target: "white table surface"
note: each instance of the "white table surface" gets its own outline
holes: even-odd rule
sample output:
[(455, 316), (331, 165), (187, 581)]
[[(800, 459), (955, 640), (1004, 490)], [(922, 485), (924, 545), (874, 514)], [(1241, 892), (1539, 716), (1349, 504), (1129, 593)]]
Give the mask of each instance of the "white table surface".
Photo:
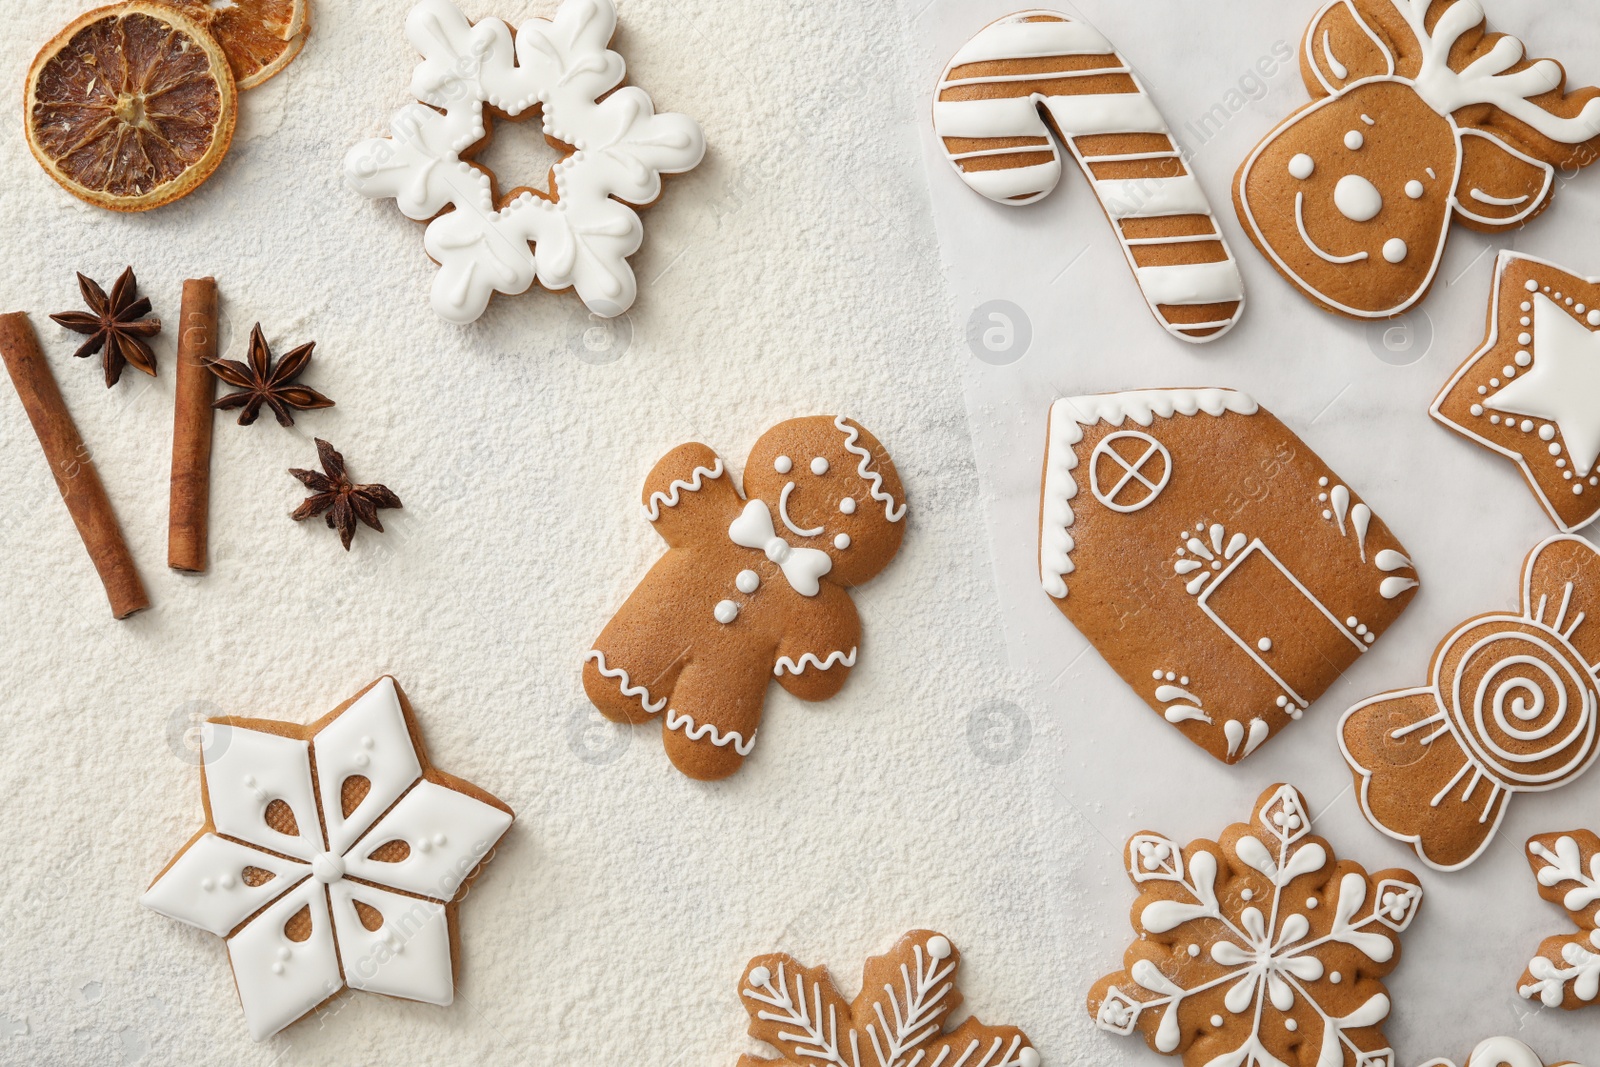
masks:
[[(1163, 1063), (1141, 1045), (1094, 1032), (1081, 1004), (1090, 981), (1119, 964), (1132, 895), (1120, 870), (1120, 839), (1147, 824), (1186, 840), (1243, 817), (1262, 786), (1286, 778), (1305, 788), (1338, 850), (1375, 868), (1407, 859), (1360, 820), (1331, 733), (1344, 702), (1417, 679), (1444, 626), (1511, 599), (1520, 556), (1547, 528), (1511, 467), (1433, 427), (1422, 413), (1438, 382), (1478, 338), (1493, 243), (1458, 231), (1428, 310), (1435, 338), (1412, 366), (1380, 363), (1364, 329), (1322, 316), (1289, 292), (1224, 217), (1252, 292), (1244, 323), (1222, 343), (1195, 350), (1167, 338), (1145, 314), (1090, 194), (1074, 176), (1023, 225), (973, 238), (987, 208), (947, 173), (925, 118), (934, 80), (953, 49), (1007, 6), (986, 0), (883, 5), (624, 0), (618, 40), (632, 82), (705, 125), (710, 154), (646, 213), (639, 303), (609, 330), (597, 329), (570, 294), (498, 299), (479, 324), (458, 329), (430, 312), (420, 226), (343, 188), (340, 159), (403, 103), (414, 57), (401, 32), (404, 0), (318, 0), (312, 43), (284, 76), (244, 97), (238, 140), (212, 182), (178, 206), (117, 218), (74, 201), (42, 175), (15, 124), (0, 133), (0, 307), (30, 311), (151, 588), (153, 610), (115, 624), (17, 403), (0, 395), (0, 652), (4, 652), (0, 928), (0, 1063), (727, 1063), (752, 1050), (736, 985), (747, 958), (777, 948), (830, 967), (853, 994), (862, 961), (914, 926), (940, 928), (964, 950), (965, 1011), (1025, 1028), (1050, 1064)], [(1248, 388), (1353, 482), (1416, 553), (1426, 588), (1385, 642), (1298, 725), (1241, 768), (1225, 770), (1158, 724), (1038, 592), (1030, 562), (1043, 413), (1054, 395), (1135, 385), (1216, 383)], [(183, 735), (208, 713), (313, 719), (385, 671), (407, 688), (437, 765), (499, 794), (520, 817), (461, 912), (464, 959), (456, 1004), (445, 1010), (356, 993), (262, 1045), (247, 1039), (221, 940), (138, 907), (137, 895), (200, 821), (199, 781)], [(837, 699), (809, 707), (773, 689), (756, 754), (734, 779), (707, 787), (670, 769), (652, 727), (615, 729), (590, 712), (578, 681), (581, 653), (660, 549), (635, 507), (639, 483), (657, 456), (686, 439), (707, 441), (734, 464), (772, 422), (812, 412), (848, 412), (886, 441), (909, 488), (911, 525), (899, 560), (857, 596), (868, 634), (853, 679)], [(128, 372), (111, 392), (44, 313), (77, 307), (74, 269), (108, 282), (129, 262), (169, 323), (185, 276), (217, 275), (231, 357), (259, 319), (277, 349), (318, 341), (307, 382), (339, 401), (285, 429), (217, 422), (210, 574), (180, 577), (164, 568), (174, 334), (158, 339), (159, 379)], [(1600, 1019), (1530, 1011), (1510, 990), (1529, 950), (1564, 919), (1535, 896), (1516, 844), (1531, 830), (1596, 823), (1596, 778), (1515, 806), (1496, 846), (1464, 876), (1423, 876), (1430, 895), (1394, 979), (1393, 1039), (1404, 1063), (1465, 1052), (1487, 1029), (1524, 1032), (1551, 1056), (1595, 1046)], [(1085, 12), (1140, 66), (1170, 116), (1201, 111), (1277, 40), (1296, 41), (1312, 3), (1085, 2)], [(359, 479), (386, 481), (407, 503), (345, 555), (331, 531), (285, 518), (303, 494), (284, 468), (313, 465), (312, 436), (333, 440)], [(1287, 71), (1195, 161), (1219, 204), (1236, 161), (1304, 92)], [(1581, 177), (1516, 245), (1591, 271), (1582, 235), (1600, 219), (1600, 189)], [(1035, 340), (1021, 362), (999, 369), (973, 359), (963, 339), (971, 308), (995, 297), (1026, 308)], [(8, 11), (0, 80), (14, 116), (33, 51), (85, 5), (41, 0)], [(1600, 17), (1562, 28), (1555, 0), (1526, 0), (1500, 24), (1562, 48), (1573, 77), (1600, 78)], [(466, 0), (471, 17), (550, 15), (548, 0)]]

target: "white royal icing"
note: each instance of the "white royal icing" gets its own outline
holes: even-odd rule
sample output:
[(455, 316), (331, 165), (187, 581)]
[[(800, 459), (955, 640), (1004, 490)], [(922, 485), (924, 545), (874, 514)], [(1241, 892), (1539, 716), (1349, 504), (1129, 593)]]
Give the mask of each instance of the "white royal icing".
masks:
[(774, 671), (774, 675), (780, 677), (786, 672), (797, 675), (801, 673), (809, 666), (819, 670), (827, 670), (837, 664), (842, 664), (847, 667), (853, 667), (856, 661), (857, 647), (852, 647), (847, 654), (839, 650), (835, 650), (829, 653), (826, 658), (821, 660), (812, 652), (803, 653), (799, 658), (798, 662), (786, 656), (779, 656)]
[(660, 517), (662, 507), (677, 507), (681, 500), (681, 493), (685, 491), (697, 492), (702, 489), (706, 481), (720, 478), (724, 472), (724, 465), (719, 456), (714, 461), (711, 467), (696, 466), (692, 472), (690, 480), (676, 479), (670, 483), (667, 492), (657, 491), (652, 493), (647, 506), (642, 507), (643, 515), (651, 522), (656, 522)]
[(729, 525), (729, 538), (738, 546), (762, 551), (770, 561), (778, 565), (783, 575), (795, 592), (808, 597), (816, 596), (820, 589), (820, 579), (832, 569), (832, 559), (824, 551), (791, 545), (776, 534), (769, 508), (764, 501), (757, 499), (748, 502), (739, 517)]
[[(882, 489), (883, 481), (881, 474), (872, 468), (873, 456), (867, 448), (859, 444), (860, 430), (843, 416), (836, 416), (833, 425), (847, 436), (843, 444), (846, 451), (859, 458), (856, 474), (868, 484), (870, 497), (885, 505), (885, 517), (890, 522), (898, 522), (905, 514), (907, 506), (904, 502), (896, 509), (893, 496)], [(841, 501), (841, 511), (847, 514), (854, 513), (854, 504), (852, 499), (851, 507), (847, 510)]]
[(638, 697), (644, 710), (651, 714), (661, 711), (667, 701), (665, 697), (652, 701), (645, 685), (632, 685), (627, 671), (621, 668), (607, 668), (604, 653), (597, 649), (591, 649), (584, 657), (586, 661), (591, 660), (596, 662), (599, 673), (604, 677), (618, 679), (622, 695), (626, 697)]
[[(1010, 207), (1033, 203), (1051, 193), (1062, 173), (1061, 152), (1040, 110), (1045, 109), (1097, 194), (1151, 311), (1172, 335), (1189, 342), (1207, 342), (1226, 333), (1243, 313), (1243, 281), (1220, 228), (1212, 220), (1211, 233), (1198, 237), (1128, 239), (1122, 220), (1191, 215), (1213, 216), (1209, 200), (1193, 175), (1123, 179), (1095, 179), (1091, 165), (1096, 161), (1165, 159), (1184, 162), (1166, 122), (1137, 75), (1104, 37), (1084, 22), (1050, 11), (1025, 11), (987, 25), (958, 52), (944, 72), (935, 95), (933, 121), (948, 158), (962, 180), (979, 194)], [(1217, 241), (1226, 256), (1222, 261), (1189, 267), (1138, 267), (1135, 246), (1180, 244), (1197, 240)], [(955, 72), (967, 64), (1012, 59), (1038, 59), (1086, 55), (1105, 57), (1103, 65), (1081, 70), (1072, 65), (1033, 74), (962, 77)], [(1130, 156), (1085, 155), (1078, 138), (1117, 133), (1161, 134), (1167, 138), (1169, 149)], [(1032, 89), (1033, 83), (1076, 84), (1081, 78), (1109, 75), (1127, 77), (1136, 88), (1130, 93), (1103, 93), (1054, 88), (1051, 96)], [(1229, 318), (1207, 323), (1173, 323), (1159, 308), (1238, 302)], [(948, 90), (976, 84), (997, 84), (1017, 90), (1015, 95), (971, 100), (938, 100)], [(981, 156), (1034, 156), (1049, 154), (1049, 161), (978, 170), (963, 170), (961, 162)], [(946, 140), (955, 138), (995, 142), (989, 145), (951, 150)], [(1021, 145), (1003, 143), (1008, 137), (1028, 140)]]
[[(659, 197), (662, 174), (682, 173), (698, 165), (706, 147), (699, 125), (680, 113), (655, 113), (650, 97), (636, 86), (617, 87), (625, 77), (623, 59), (607, 47), (617, 22), (613, 0), (564, 0), (552, 20), (528, 19), (514, 35), (498, 18), (471, 24), (451, 0), (420, 0), (406, 20), (407, 35), (422, 57), (410, 84), (418, 102), (402, 108), (391, 121), (391, 136), (359, 143), (345, 157), (345, 178), (355, 190), (371, 198), (393, 197), (407, 217), (430, 221), (424, 239), (427, 254), (441, 265), (431, 294), (434, 310), (453, 323), (468, 323), (482, 315), (493, 293), (519, 294), (537, 281), (553, 291), (572, 287), (592, 312), (606, 317), (622, 314), (636, 298), (636, 280), (626, 260), (642, 242), (643, 226), (631, 205), (646, 205)], [(516, 116), (540, 106), (543, 133), (576, 149), (553, 168), (552, 200), (527, 191), (501, 208), (494, 203), (489, 177), (459, 155), (486, 137), (485, 106)]]
[(756, 733), (752, 732), (747, 740), (740, 732), (731, 730), (725, 732), (719, 731), (715, 725), (710, 723), (696, 724), (692, 717), (668, 707), (665, 719), (665, 726), (671, 730), (681, 730), (690, 741), (698, 741), (708, 739), (715, 747), (726, 747), (731, 745), (740, 756), (748, 756), (754, 747)]
[[(257, 1040), (266, 1039), (346, 986), (444, 1004), (452, 999), (452, 964), (444, 905), (510, 825), (511, 815), (474, 797), (426, 780), (392, 680), (385, 677), (319, 730), (310, 742), (240, 726), (210, 723), (204, 766), (209, 812), (217, 833), (204, 835), (184, 850), (142, 897), (141, 903), (163, 914), (226, 937), (249, 1033)], [(266, 807), (275, 798), (290, 804), (300, 835), (281, 834), (265, 823)], [(356, 773), (368, 779), (369, 791), (346, 820), (342, 813), (342, 782)], [(398, 839), (410, 847), (408, 858), (390, 864), (370, 858), (379, 846)], [(284, 925), (308, 908), (312, 928), (305, 942), (291, 941)], [(367, 932), (350, 900), (374, 906), (385, 919), (378, 930)], [(255, 887), (245, 881), (246, 867), (273, 875)], [(327, 825), (330, 848), (323, 849), (322, 825)], [(313, 756), (318, 789), (312, 790)]]
[(1040, 559), (1040, 579), (1047, 593), (1059, 599), (1069, 594), (1065, 578), (1074, 569), (1070, 557), (1075, 545), (1069, 529), (1076, 520), (1071, 504), (1079, 489), (1074, 472), (1079, 464), (1074, 448), (1083, 438), (1083, 429), (1102, 420), (1115, 427), (1129, 420), (1148, 428), (1156, 417), (1191, 416), (1202, 413), (1218, 418), (1227, 412), (1251, 416), (1260, 408), (1248, 395), (1228, 389), (1176, 389), (1137, 391), (1063, 398), (1051, 405), (1042, 504)]

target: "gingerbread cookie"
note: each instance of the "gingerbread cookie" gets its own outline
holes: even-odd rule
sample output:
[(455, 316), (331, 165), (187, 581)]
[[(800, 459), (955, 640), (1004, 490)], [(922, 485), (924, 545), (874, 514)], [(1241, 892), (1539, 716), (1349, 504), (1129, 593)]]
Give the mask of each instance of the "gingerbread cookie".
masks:
[(1051, 408), (1043, 478), (1039, 561), (1043, 586), (1059, 608), (1154, 711), (1219, 760), (1236, 763), (1296, 718), (1387, 629), (1413, 597), (1418, 583), (1403, 547), (1366, 504), (1290, 430), (1243, 393), (1222, 389), (1169, 389), (1059, 399)]
[[(1476, 1047), (1466, 1062), (1465, 1067), (1546, 1067), (1543, 1060), (1523, 1042), (1509, 1037), (1487, 1038)], [(1420, 1067), (1456, 1067), (1453, 1061), (1441, 1058), (1428, 1061)], [(1549, 1064), (1548, 1067), (1582, 1067), (1571, 1061)]]
[[(699, 124), (679, 113), (657, 113), (643, 89), (624, 85), (624, 61), (607, 47), (617, 23), (613, 0), (564, 0), (552, 20), (530, 18), (515, 33), (499, 18), (470, 23), (451, 0), (421, 0), (406, 19), (406, 34), (423, 58), (410, 83), (417, 102), (405, 106), (391, 119), (391, 137), (369, 140), (352, 148), (345, 160), (345, 178), (355, 190), (370, 198), (394, 198), (406, 217), (428, 222), (423, 247), (441, 268), (433, 285), (432, 306), (443, 318), (463, 325), (482, 316), (494, 292), (516, 296), (537, 283), (550, 290), (574, 289), (591, 312), (608, 318), (624, 313), (636, 297), (636, 279), (626, 259), (640, 248), (644, 232), (636, 210), (660, 197), (661, 175), (686, 172), (700, 163), (706, 146)], [(567, 155), (549, 171), (547, 190), (503, 186), (476, 157), (491, 142), (496, 121), (530, 121), (537, 116), (547, 143)]]
[(776, 1048), (779, 1059), (742, 1055), (738, 1067), (1039, 1067), (1042, 1060), (1023, 1032), (1012, 1026), (987, 1026), (971, 1016), (947, 1033), (948, 1022), (963, 1000), (955, 979), (961, 956), (947, 937), (928, 930), (909, 931), (888, 954), (867, 959), (860, 994), (851, 1002), (842, 997), (825, 967), (806, 968), (788, 954), (772, 954), (751, 960), (739, 985), (750, 1020), (749, 1035)]
[(1052, 11), (1027, 11), (1005, 17), (984, 28), (955, 55), (940, 79), (933, 104), (933, 123), (947, 157), (965, 184), (996, 203), (1013, 206), (1035, 203), (1054, 189), (1062, 171), (1060, 143), (1066, 146), (1093, 187), (1149, 308), (1166, 330), (1181, 341), (1208, 342), (1225, 334), (1238, 320), (1244, 310), (1244, 287), (1237, 265), (1203, 191), (1155, 103), (1131, 65), (1090, 24)]
[(442, 1006), (452, 1003), (459, 952), (456, 909), (513, 818), (511, 810), (485, 791), (430, 766), (410, 705), (392, 678), (383, 677), (311, 725), (231, 717), (212, 719), (204, 726), (202, 792), (204, 824), (155, 879), (140, 901), (148, 908), (224, 937), (251, 1037), (264, 1041), (348, 987)]
[(1538, 998), (1545, 1007), (1574, 1009), (1595, 1004), (1600, 994), (1600, 879), (1600, 837), (1587, 829), (1537, 835), (1527, 842), (1527, 857), (1538, 884), (1540, 897), (1563, 908), (1579, 932), (1546, 938), (1524, 973), (1517, 989), (1525, 999)]
[(1579, 537), (1560, 535), (1542, 541), (1528, 556), (1523, 567), (1520, 611), (1478, 615), (1455, 628), (1435, 649), (1428, 686), (1383, 693), (1351, 707), (1340, 720), (1340, 745), (1355, 778), (1362, 810), (1376, 828), (1413, 847), (1425, 864), (1446, 872), (1467, 866), (1487, 848), (1514, 794), (1556, 789), (1580, 775), (1595, 759), (1600, 701), (1594, 676), (1600, 665), (1600, 552)]
[(1236, 212), (1253, 242), (1287, 280), (1325, 310), (1360, 319), (1388, 318), (1403, 313), (1425, 298), (1437, 272), (1453, 220), (1488, 233), (1520, 227), (1551, 204), (1556, 167), (1571, 172), (1600, 157), (1600, 89), (1584, 88), (1566, 95), (1564, 69), (1554, 60), (1525, 58), (1523, 44), (1511, 36), (1488, 32), (1479, 0), (1331, 0), (1312, 20), (1302, 45), (1302, 74), (1313, 100), (1269, 133), (1238, 169), (1234, 192)]
[(858, 653), (861, 625), (848, 591), (878, 574), (898, 552), (907, 505), (896, 469), (878, 439), (844, 416), (816, 416), (780, 422), (755, 443), (746, 462), (743, 496), (720, 457), (703, 443), (682, 444), (657, 462), (642, 490), (643, 513), (669, 547), (602, 632), (585, 658), (583, 680), (588, 697), (603, 714), (616, 721), (639, 723), (661, 713), (664, 745), (673, 764), (694, 779), (720, 779), (737, 770), (754, 745), (768, 683), (773, 680), (802, 700), (826, 700), (841, 689)]
[(1600, 279), (1582, 279), (1540, 259), (1502, 250), (1497, 261), (1485, 343), (1456, 372), (1429, 408), (1433, 417), (1451, 429), (1515, 461), (1548, 514), (1560, 529), (1570, 533), (1593, 522), (1600, 511), (1600, 394)]
[(1289, 785), (1274, 785), (1260, 795), (1249, 823), (1231, 825), (1217, 842), (1198, 840), (1183, 848), (1160, 834), (1142, 831), (1131, 838), (1124, 853), (1128, 871), (1140, 894), (1131, 916), (1138, 938), (1124, 954), (1124, 970), (1098, 980), (1088, 995), (1088, 1011), (1101, 1029), (1123, 1036), (1139, 1031), (1154, 1051), (1181, 1057), (1186, 1067), (1214, 1067), (1219, 1064), (1276, 1064), (1280, 1067), (1376, 1067), (1396, 1062), (1381, 1028), (1392, 1007), (1382, 980), (1400, 960), (1400, 939), (1420, 905), (1422, 889), (1410, 871), (1386, 870), (1369, 875), (1361, 865), (1336, 858), (1327, 842), (1311, 835), (1311, 814), (1301, 794)]

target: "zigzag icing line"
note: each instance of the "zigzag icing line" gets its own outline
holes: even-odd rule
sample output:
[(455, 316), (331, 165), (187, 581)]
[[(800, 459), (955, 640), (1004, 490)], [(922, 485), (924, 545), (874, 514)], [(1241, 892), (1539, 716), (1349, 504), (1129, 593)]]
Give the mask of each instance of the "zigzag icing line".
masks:
[(705, 480), (720, 478), (725, 470), (723, 464), (719, 456), (710, 469), (699, 465), (692, 472), (691, 480), (687, 481), (681, 479), (672, 481), (667, 492), (657, 491), (651, 495), (648, 506), (642, 508), (643, 515), (653, 523), (659, 519), (661, 506), (675, 507), (681, 502), (680, 490), (697, 491), (702, 490)]
[(869, 494), (872, 498), (885, 503), (885, 513), (888, 521), (897, 522), (905, 515), (906, 505), (902, 504), (896, 513), (892, 495), (882, 490), (882, 475), (869, 469), (872, 458), (870, 451), (856, 443), (860, 435), (860, 431), (846, 421), (843, 415), (835, 417), (834, 426), (847, 435), (844, 446), (847, 451), (861, 458), (856, 473), (870, 482)]
[(848, 654), (838, 650), (829, 653), (825, 659), (821, 660), (812, 652), (803, 653), (797, 662), (789, 657), (779, 657), (774, 670), (774, 675), (780, 677), (786, 672), (798, 675), (809, 665), (821, 670), (826, 670), (838, 663), (842, 663), (847, 667), (853, 667), (856, 660), (857, 647), (852, 647)]
[(643, 685), (631, 686), (628, 673), (623, 669), (607, 669), (604, 654), (597, 649), (592, 649), (585, 655), (585, 661), (592, 660), (597, 662), (599, 672), (606, 678), (620, 678), (620, 692), (626, 697), (640, 697), (642, 706), (646, 712), (652, 714), (660, 712), (667, 702), (667, 698), (661, 698), (652, 705), (647, 688)]
[(669, 708), (666, 714), (665, 723), (668, 729), (682, 729), (689, 740), (697, 741), (708, 735), (712, 744), (718, 747), (725, 747), (732, 744), (736, 752), (742, 756), (748, 756), (755, 743), (755, 732), (747, 740), (737, 731), (719, 732), (713, 724), (705, 723), (697, 726), (691, 716), (677, 713)]

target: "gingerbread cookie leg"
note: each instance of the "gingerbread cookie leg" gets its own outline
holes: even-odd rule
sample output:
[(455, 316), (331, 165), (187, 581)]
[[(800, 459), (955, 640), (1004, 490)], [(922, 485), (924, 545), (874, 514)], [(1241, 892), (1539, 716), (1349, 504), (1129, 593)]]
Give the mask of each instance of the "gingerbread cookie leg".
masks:
[(664, 747), (672, 763), (686, 775), (701, 780), (717, 780), (735, 773), (753, 749), (762, 711), (767, 678), (764, 672), (739, 669), (736, 664), (724, 664), (716, 668), (698, 663), (686, 667), (674, 686), (662, 722)]
[(1010, 15), (986, 27), (957, 53), (939, 81), (933, 120), (947, 156), (965, 183), (988, 198), (1007, 205), (1031, 204), (1049, 194), (1059, 179), (1062, 162), (1051, 131), (1065, 143), (1092, 184), (1152, 313), (1175, 338), (1195, 343), (1213, 340), (1230, 330), (1244, 311), (1244, 288), (1236, 262), (1214, 218), (1207, 197), (1186, 164), (1164, 118), (1132, 68), (1094, 27), (1053, 12), (1033, 11)]

